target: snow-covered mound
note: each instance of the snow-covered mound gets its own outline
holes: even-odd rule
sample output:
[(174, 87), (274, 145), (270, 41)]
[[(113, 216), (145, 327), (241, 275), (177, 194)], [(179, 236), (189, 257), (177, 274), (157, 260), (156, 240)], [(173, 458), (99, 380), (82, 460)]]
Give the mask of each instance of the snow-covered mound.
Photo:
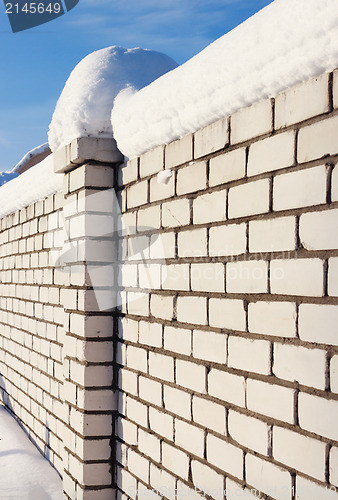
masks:
[(35, 158), (37, 158), (37, 162), (35, 163), (39, 162), (37, 157), (45, 155), (47, 157), (50, 152), (50, 151), (48, 143), (45, 143), (41, 145), (37, 147), (36, 147), (27, 153), (25, 155), (15, 166), (12, 170), (12, 172), (17, 172), (19, 173), (24, 172), (30, 162)]
[(112, 114), (113, 132), (119, 148), (124, 155), (131, 158), (160, 144), (167, 143), (205, 126), (210, 123), (258, 100), (272, 96), (285, 89), (309, 78), (338, 67), (338, 0), (276, 0), (229, 33), (217, 40), (188, 62), (160, 78), (134, 95), (121, 95), (116, 99)]
[(11, 180), (18, 176), (19, 174), (13, 171), (9, 172), (0, 172), (0, 187)]
[(72, 72), (57, 103), (49, 129), (48, 139), (51, 150), (55, 151), (75, 138), (84, 136), (101, 137), (112, 137), (111, 112), (116, 95), (122, 90), (127, 88), (134, 92), (144, 87), (165, 73), (177, 67), (177, 63), (167, 56), (161, 53), (139, 48), (130, 49), (114, 46), (91, 53), (80, 62)]
[(59, 174), (54, 173), (53, 155), (49, 155), (47, 158), (12, 180), (0, 187), (0, 218), (12, 213), (52, 194), (62, 190), (63, 180), (63, 176)]

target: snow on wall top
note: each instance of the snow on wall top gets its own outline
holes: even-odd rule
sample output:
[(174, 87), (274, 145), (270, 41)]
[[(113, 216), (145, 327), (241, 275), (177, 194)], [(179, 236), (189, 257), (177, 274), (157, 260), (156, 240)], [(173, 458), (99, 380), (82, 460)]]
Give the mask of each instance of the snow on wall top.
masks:
[(125, 156), (132, 158), (158, 145), (168, 143), (264, 98), (270, 97), (300, 82), (338, 67), (338, 0), (276, 0), (242, 24), (210, 45), (195, 57), (173, 71), (163, 76), (133, 95), (123, 92), (116, 98), (112, 114), (112, 123), (114, 135), (120, 150)]
[(57, 103), (49, 129), (48, 137), (51, 150), (54, 151), (71, 142), (74, 138), (86, 136), (99, 137), (112, 137), (112, 129), (110, 115), (116, 95), (123, 89), (128, 89), (131, 93), (142, 88), (165, 73), (177, 67), (177, 63), (167, 56), (161, 53), (140, 48), (126, 49), (116, 46), (92, 52), (78, 64), (72, 72)]
[(22, 159), (18, 162), (12, 170), (11, 172), (16, 172), (20, 173), (25, 170), (25, 167), (30, 163), (32, 159), (45, 153), (46, 153), (47, 156), (49, 151), (50, 154), (50, 151), (48, 143), (45, 143), (41, 145), (36, 147), (30, 151), (26, 153)]
[(0, 218), (28, 206), (32, 203), (48, 196), (62, 190), (63, 182), (63, 176), (59, 174), (54, 173), (53, 155), (50, 155), (41, 162), (7, 183), (1, 186), (0, 193)]

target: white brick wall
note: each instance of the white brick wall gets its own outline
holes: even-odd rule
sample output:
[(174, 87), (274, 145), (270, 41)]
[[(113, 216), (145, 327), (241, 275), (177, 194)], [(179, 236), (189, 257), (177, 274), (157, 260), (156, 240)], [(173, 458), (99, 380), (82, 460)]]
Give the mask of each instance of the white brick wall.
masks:
[(265, 423), (259, 420), (237, 412), (230, 409), (228, 419), (228, 423), (229, 433), (232, 438), (243, 446), (259, 453), (267, 456), (269, 444), (269, 426)]
[(295, 152), (295, 136), (293, 131), (276, 135), (255, 143), (249, 148), (248, 167), (247, 171), (249, 176), (257, 175), (267, 171), (272, 171), (288, 167), (293, 165), (295, 160), (294, 156)]
[(334, 400), (327, 400), (317, 396), (304, 393), (300, 393), (299, 396), (298, 406), (299, 410), (299, 421), (300, 427), (321, 436), (323, 436), (333, 440), (338, 441), (338, 430), (337, 426), (338, 412), (338, 402)]
[(239, 143), (270, 132), (272, 129), (272, 105), (270, 100), (265, 100), (254, 104), (235, 113), (231, 118), (231, 135), (230, 140), (231, 144)]
[(324, 204), (326, 200), (327, 167), (324, 165), (309, 169), (301, 170), (294, 172), (278, 175), (274, 178), (273, 193), (273, 211), (285, 210), (314, 205)]
[(229, 218), (247, 217), (251, 215), (265, 213), (269, 211), (269, 199), (270, 183), (268, 179), (264, 179), (256, 181), (230, 188), (228, 197), (229, 211)]
[(209, 186), (215, 186), (239, 179), (243, 178), (245, 176), (246, 160), (246, 152), (245, 148), (240, 148), (215, 157), (210, 159), (209, 166)]
[(338, 314), (338, 305), (305, 304), (301, 304), (299, 310), (299, 334), (301, 339), (313, 342), (327, 344), (337, 345), (337, 340), (336, 329)]

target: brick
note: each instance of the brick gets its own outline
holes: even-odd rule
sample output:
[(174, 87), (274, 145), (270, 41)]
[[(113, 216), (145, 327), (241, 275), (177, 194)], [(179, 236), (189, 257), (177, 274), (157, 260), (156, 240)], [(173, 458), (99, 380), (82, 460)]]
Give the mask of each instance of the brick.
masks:
[(137, 286), (138, 270), (137, 265), (128, 265), (127, 263), (120, 267), (122, 268), (121, 269), (120, 280), (119, 279), (120, 286), (125, 287), (135, 287)]
[(137, 477), (146, 483), (148, 483), (149, 475), (149, 461), (131, 449), (128, 449), (128, 470)]
[(187, 420), (191, 420), (191, 396), (187, 392), (168, 386), (164, 385), (164, 403), (166, 410), (177, 415), (187, 419)]
[(145, 153), (140, 156), (140, 177), (146, 177), (156, 173), (162, 170), (164, 165), (164, 146), (160, 146)]
[(189, 459), (187, 454), (171, 446), (166, 443), (162, 443), (162, 463), (164, 467), (173, 472), (173, 473), (186, 480), (188, 480), (189, 463)]
[(179, 232), (178, 237), (178, 257), (194, 257), (207, 256), (207, 229), (204, 229), (196, 229), (189, 231), (185, 231)]
[(285, 210), (322, 204), (326, 203), (327, 167), (324, 165), (313, 168), (291, 172), (279, 175), (274, 178), (273, 193), (273, 211)]
[(206, 382), (205, 367), (201, 365), (196, 364), (192, 362), (176, 359), (176, 383), (181, 386), (197, 392), (204, 393), (206, 392)]
[[(150, 202), (154, 202), (165, 199), (173, 197), (175, 191), (174, 175), (173, 174), (167, 183), (159, 183), (156, 176), (150, 179)], [(148, 181), (143, 181), (146, 182)]]
[(281, 93), (275, 99), (275, 125), (276, 129), (282, 128), (328, 112), (329, 108), (328, 74), (325, 74), (311, 79)]
[(336, 328), (338, 320), (338, 305), (305, 304), (301, 304), (299, 311), (299, 335), (301, 339), (306, 341), (327, 344), (334, 345), (338, 345), (338, 340)]
[(163, 227), (181, 227), (190, 224), (190, 201), (187, 199), (180, 199), (167, 202), (162, 204), (162, 223)]
[(226, 415), (224, 406), (193, 395), (193, 403), (192, 407), (193, 413), (193, 420), (205, 428), (210, 429), (221, 434), (226, 435)]
[(211, 227), (209, 233), (209, 252), (210, 256), (227, 256), (238, 255), (246, 253), (246, 224), (232, 224), (221, 226)]
[(230, 188), (228, 198), (228, 217), (230, 218), (246, 217), (252, 215), (269, 212), (270, 183), (269, 179), (263, 179), (261, 180), (251, 182)]
[(282, 217), (272, 219), (252, 221), (249, 222), (249, 252), (269, 252), (293, 250), (296, 249), (296, 217)]
[(134, 184), (127, 188), (127, 205), (128, 209), (131, 208), (140, 206), (147, 203), (148, 197), (148, 181), (142, 181)]
[(204, 452), (204, 432), (203, 430), (185, 422), (179, 419), (175, 419), (175, 444), (192, 454), (203, 458)]
[(163, 259), (174, 258), (176, 250), (175, 239), (175, 233), (163, 233), (152, 235), (150, 239), (150, 259)]
[(244, 308), (244, 304), (243, 300), (210, 298), (209, 301), (209, 322), (210, 326), (224, 329), (246, 331), (246, 313)]
[(149, 374), (155, 377), (172, 382), (174, 381), (174, 362), (173, 358), (154, 352), (149, 352)]
[(138, 393), (137, 374), (133, 372), (125, 370), (120, 370), (119, 375), (119, 386), (122, 390), (135, 396), (137, 396)]
[(338, 278), (337, 280), (338, 272), (338, 258), (330, 258), (328, 262), (329, 263), (328, 268), (328, 294), (331, 296), (338, 296)]
[(330, 388), (332, 392), (337, 393), (338, 393), (338, 355), (336, 355), (331, 358), (330, 365)]
[(251, 454), (246, 454), (246, 477), (247, 483), (270, 496), (274, 498), (282, 497), (291, 500), (292, 496), (292, 479), (290, 473), (286, 470)]
[(119, 337), (122, 339), (131, 341), (136, 343), (138, 340), (138, 322), (133, 320), (129, 318), (120, 318), (119, 323)]
[(205, 325), (207, 324), (207, 308), (206, 299), (202, 297), (177, 297), (177, 320), (185, 323)]
[(139, 432), (138, 447), (141, 452), (151, 458), (155, 461), (160, 462), (160, 439), (153, 435), (140, 429)]
[(151, 294), (150, 301), (150, 309), (151, 313), (154, 317), (169, 320), (171, 320), (173, 316), (173, 296), (167, 296), (161, 295)]
[(306, 250), (315, 250), (338, 249), (338, 235), (337, 231), (338, 209), (328, 211), (308, 213), (301, 215), (299, 229), (300, 240)]
[(164, 348), (167, 350), (186, 355), (190, 356), (191, 352), (191, 330), (178, 328), (175, 327), (165, 326), (164, 331)]
[(274, 354), (273, 373), (279, 378), (293, 382), (297, 382), (310, 387), (314, 387), (318, 389), (325, 390), (326, 380), (326, 352), (318, 349), (308, 349), (303, 347), (284, 344), (274, 343)]
[(331, 195), (331, 200), (334, 201), (338, 201), (338, 166), (336, 165), (332, 172), (332, 176)]
[(214, 332), (194, 330), (193, 333), (193, 356), (196, 358), (219, 363), (226, 363), (227, 338), (225, 334), (219, 334)]
[(230, 436), (244, 447), (251, 449), (263, 455), (268, 455), (269, 437), (269, 426), (265, 423), (257, 419), (237, 412), (230, 409), (228, 417), (228, 428)]
[(210, 464), (214, 465), (226, 473), (230, 474), (240, 479), (243, 479), (243, 451), (231, 444), (225, 441), (215, 437), (209, 434), (207, 437), (207, 459)]
[(160, 220), (161, 216), (160, 210), (158, 206), (153, 206), (138, 211), (137, 218), (137, 231), (139, 232), (146, 231), (154, 229), (159, 229), (161, 224)]
[(288, 167), (293, 165), (295, 161), (295, 135), (294, 130), (276, 135), (255, 143), (251, 145), (249, 151), (247, 172), (249, 176), (257, 175), (263, 173), (277, 170)]
[(268, 269), (266, 261), (239, 261), (237, 262), (231, 262), (226, 264), (226, 289), (227, 293), (266, 293), (268, 290)]
[(195, 132), (194, 137), (194, 157), (198, 158), (202, 157), (206, 155), (222, 149), (229, 143), (229, 122), (227, 118), (223, 118)]
[(253, 302), (248, 304), (248, 322), (249, 332), (273, 336), (290, 337), (296, 337), (296, 306), (294, 303), (286, 302)]
[(333, 73), (333, 104), (334, 108), (337, 108), (338, 106), (338, 72), (336, 69)]
[(319, 297), (323, 295), (323, 262), (319, 259), (314, 258), (312, 259), (275, 260), (271, 261), (270, 273), (271, 293), (276, 294), (310, 296)]
[(223, 477), (219, 474), (206, 465), (199, 462), (193, 459), (191, 464), (193, 483), (195, 487), (206, 495), (210, 496), (217, 500), (223, 500), (224, 482)]
[(125, 164), (121, 166), (121, 171), (122, 183), (123, 185), (137, 180), (138, 172), (138, 158), (134, 158)]
[(128, 496), (129, 496), (134, 500), (137, 498), (137, 481), (126, 469), (117, 467), (117, 486), (123, 491), (124, 491), (128, 492)]
[(158, 382), (151, 380), (141, 376), (139, 379), (139, 397), (144, 400), (148, 402), (158, 406), (162, 406), (162, 385)]
[(290, 423), (294, 423), (294, 401), (295, 391), (292, 389), (252, 379), (247, 379), (247, 406), (249, 410), (271, 417), (275, 419)]
[(149, 294), (141, 292), (128, 292), (128, 313), (131, 314), (145, 316), (149, 316)]
[(319, 441), (299, 434), (290, 430), (274, 426), (273, 431), (273, 455), (274, 459), (281, 463), (293, 468), (318, 480), (325, 481), (326, 446), (324, 442)]
[(160, 264), (150, 263), (143, 263), (138, 265), (139, 287), (143, 289), (150, 289), (155, 290), (161, 288), (161, 274), (162, 268)]
[(209, 164), (209, 183), (210, 187), (226, 183), (243, 178), (245, 176), (246, 164), (246, 148), (240, 148), (215, 157), (210, 159)]
[(176, 500), (186, 500), (187, 496), (193, 500), (201, 500), (201, 496), (194, 486), (194, 488), (189, 488), (186, 484), (179, 480), (177, 482), (177, 487)]
[(154, 408), (150, 407), (149, 410), (149, 415), (150, 429), (156, 433), (172, 441), (173, 439), (173, 428), (174, 422), (173, 417), (162, 412)]
[(165, 168), (168, 169), (182, 164), (191, 161), (193, 158), (193, 138), (192, 133), (167, 145), (165, 149)]
[(298, 162), (301, 163), (321, 158), (327, 155), (333, 155), (338, 152), (337, 148), (336, 133), (338, 122), (338, 116), (332, 117), (300, 129), (298, 137)]
[(150, 323), (146, 321), (140, 321), (139, 326), (139, 343), (155, 347), (162, 347), (162, 325), (158, 323)]
[(190, 278), (189, 265), (187, 264), (171, 264), (162, 267), (162, 288), (169, 290), (179, 290), (188, 291), (190, 288), (190, 283), (189, 276)]
[(196, 198), (193, 202), (193, 224), (202, 224), (210, 222), (222, 221), (226, 220), (226, 208), (227, 190), (222, 190), (211, 193), (204, 194)]
[(248, 487), (244, 488), (239, 484), (234, 481), (233, 481), (228, 478), (226, 478), (226, 496), (227, 500), (235, 500), (242, 497), (247, 499), (250, 500), (254, 500), (258, 498), (259, 493), (255, 490), (253, 490)]
[(231, 144), (239, 143), (256, 137), (271, 132), (273, 127), (272, 108), (272, 101), (267, 99), (256, 103), (249, 107), (244, 108), (235, 113), (231, 117), (231, 133), (230, 140)]
[(264, 340), (252, 340), (240, 337), (233, 336), (229, 336), (228, 343), (228, 363), (230, 367), (267, 375), (270, 375), (270, 343)]
[(208, 394), (217, 398), (225, 402), (231, 403), (238, 406), (243, 407), (245, 406), (245, 381), (244, 377), (222, 371), (212, 368), (208, 375)]
[(336, 447), (332, 447), (330, 451), (329, 461), (330, 465), (329, 469), (330, 477), (330, 483), (336, 486), (337, 486), (338, 482), (338, 448)]
[(177, 195), (182, 195), (194, 192), (205, 189), (207, 184), (207, 175), (206, 162), (201, 161), (196, 163), (194, 162), (183, 168), (178, 170), (177, 175)]
[(225, 288), (224, 270), (225, 272), (224, 264), (220, 263), (201, 263), (197, 264), (191, 264), (191, 291), (218, 292), (224, 292)]
[(146, 373), (147, 371), (147, 351), (144, 349), (128, 345), (127, 350), (127, 366), (136, 370), (139, 371)]
[(118, 436), (122, 439), (127, 443), (132, 445), (136, 445), (137, 443), (137, 426), (134, 424), (125, 419), (118, 418), (117, 427)]
[(297, 496), (297, 500), (305, 500), (311, 498), (317, 498), (323, 500), (335, 500), (337, 497), (337, 492), (335, 488), (328, 485), (320, 485), (314, 482), (297, 475), (295, 488)]
[(150, 465), (150, 484), (154, 489), (157, 492), (164, 496), (170, 500), (175, 500), (176, 479), (165, 471), (156, 467), (152, 462)]
[(333, 440), (338, 441), (338, 430), (337, 426), (338, 416), (338, 401), (326, 399), (313, 395), (300, 392), (298, 401), (299, 421), (300, 427), (306, 430)]

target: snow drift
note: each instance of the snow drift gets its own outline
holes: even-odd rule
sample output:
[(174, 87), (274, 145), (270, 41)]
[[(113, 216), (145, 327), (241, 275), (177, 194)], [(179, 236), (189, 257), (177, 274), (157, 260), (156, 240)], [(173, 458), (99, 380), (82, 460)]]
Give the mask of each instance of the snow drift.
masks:
[(161, 53), (139, 48), (130, 49), (114, 46), (91, 53), (80, 62), (72, 72), (57, 103), (49, 129), (48, 139), (51, 150), (55, 151), (64, 145), (70, 143), (72, 139), (79, 137), (112, 137), (111, 115), (114, 99), (121, 90), (126, 89), (130, 92), (134, 92), (144, 87), (165, 73), (177, 67), (177, 63), (167, 56)]
[(0, 218), (28, 206), (32, 203), (48, 196), (62, 190), (63, 182), (63, 176), (59, 174), (54, 174), (53, 155), (50, 155), (41, 162), (7, 183), (1, 186), (0, 197)]
[(276, 0), (229, 33), (217, 40), (186, 63), (160, 78), (133, 95), (123, 92), (117, 97), (112, 113), (112, 124), (114, 136), (121, 152), (130, 159), (161, 144), (165, 144), (201, 128), (218, 119), (228, 115), (259, 100), (275, 95), (286, 88), (338, 67), (338, 0)]

